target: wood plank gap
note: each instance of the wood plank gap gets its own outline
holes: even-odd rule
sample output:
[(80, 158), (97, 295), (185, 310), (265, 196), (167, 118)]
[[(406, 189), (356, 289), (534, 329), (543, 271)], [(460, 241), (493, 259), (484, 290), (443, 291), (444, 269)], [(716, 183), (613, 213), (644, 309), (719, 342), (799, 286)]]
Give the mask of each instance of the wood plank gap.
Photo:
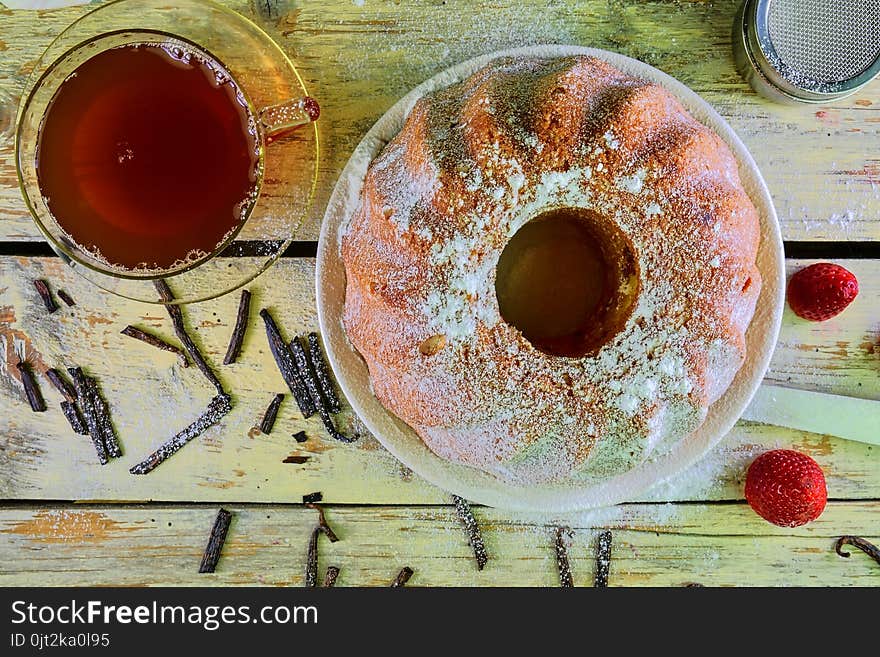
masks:
[(21, 242), (0, 242), (0, 256), (31, 257), (57, 257), (57, 255), (52, 249), (46, 241), (23, 241)]
[[(786, 257), (790, 259), (880, 259), (880, 241), (856, 241), (852, 242), (842, 241), (784, 241)], [(24, 241), (20, 242), (8, 241), (0, 243), (0, 256), (31, 257), (58, 257), (48, 243), (41, 241)], [(222, 257), (251, 257), (259, 255), (265, 247), (265, 243), (254, 240), (233, 242)], [(280, 255), (284, 258), (314, 258), (317, 254), (318, 241), (294, 241)]]
[(880, 259), (880, 241), (862, 241), (858, 242), (836, 241), (823, 241), (819, 242), (803, 241), (784, 241), (786, 259)]
[[(219, 505), (233, 506), (244, 509), (273, 507), (282, 508), (309, 508), (300, 502), (256, 502), (221, 500), (176, 501), (146, 500), (120, 500), (116, 501), (98, 500), (29, 499), (0, 499), (0, 511), (19, 508), (62, 509), (74, 509), (78, 507), (102, 508), (111, 509), (125, 506), (136, 507), (215, 507)], [(439, 509), (454, 506), (451, 502), (447, 504), (405, 503), (339, 503), (325, 500), (321, 505), (327, 508), (356, 509), (399, 508), (404, 507), (412, 509)], [(745, 499), (731, 500), (721, 500), (641, 501), (635, 502), (624, 502), (615, 506), (628, 507), (641, 507), (664, 506), (669, 504), (681, 507), (692, 506), (742, 506), (746, 504)], [(836, 498), (828, 497), (828, 503), (843, 504), (880, 504), (880, 498)], [(505, 510), (472, 503), (471, 509), (486, 509), (503, 513)], [(588, 509), (577, 513), (588, 513), (593, 510)], [(515, 516), (518, 512), (508, 512)]]
[[(56, 253), (46, 241), (0, 241), (0, 256), (31, 257), (58, 257)], [(240, 240), (232, 243), (220, 257), (251, 257), (258, 256), (265, 252), (267, 242), (255, 240)], [(284, 251), (281, 256), (285, 258), (314, 258), (317, 253), (317, 241), (293, 241)]]

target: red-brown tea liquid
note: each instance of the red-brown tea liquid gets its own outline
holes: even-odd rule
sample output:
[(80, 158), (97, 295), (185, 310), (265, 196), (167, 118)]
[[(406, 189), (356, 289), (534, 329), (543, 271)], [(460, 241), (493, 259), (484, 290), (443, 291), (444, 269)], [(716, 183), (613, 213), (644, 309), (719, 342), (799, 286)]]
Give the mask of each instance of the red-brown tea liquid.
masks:
[(214, 60), (187, 45), (140, 43), (108, 49), (83, 62), (61, 86), (45, 112), (37, 149), (37, 170), (40, 189), (56, 221), (78, 245), (98, 254), (110, 264), (126, 268), (168, 269), (210, 254), (239, 226), (255, 196), (259, 181), (259, 148), (254, 121), (232, 78)]

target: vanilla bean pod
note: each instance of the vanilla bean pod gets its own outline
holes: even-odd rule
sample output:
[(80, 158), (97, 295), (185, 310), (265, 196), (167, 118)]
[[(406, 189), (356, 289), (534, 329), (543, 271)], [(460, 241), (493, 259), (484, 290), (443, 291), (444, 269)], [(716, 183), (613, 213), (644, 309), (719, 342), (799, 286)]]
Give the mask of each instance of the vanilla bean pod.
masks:
[(194, 363), (218, 392), (218, 397), (226, 394), (224, 388), (214, 372), (205, 360), (200, 351), (187, 331), (180, 306), (173, 303), (174, 296), (164, 278), (154, 281), (154, 285), (171, 319), (175, 333)]
[(73, 385), (65, 379), (61, 373), (55, 368), (46, 369), (45, 376), (52, 384), (70, 404), (75, 404), (77, 400), (77, 394)]
[(58, 306), (53, 297), (46, 282), (38, 279), (33, 281), (33, 283), (48, 313), (53, 313), (58, 310)]
[(556, 559), (560, 582), (560, 587), (573, 587), (573, 582), (567, 550), (566, 540), (570, 537), (571, 531), (568, 527), (560, 527), (556, 529), (555, 548)]
[(841, 548), (845, 545), (852, 545), (864, 552), (880, 564), (880, 548), (863, 538), (856, 536), (846, 535), (839, 538), (835, 545), (835, 551), (839, 556), (847, 558), (851, 557), (850, 552), (844, 552)]
[(189, 363), (183, 350), (178, 347), (167, 342), (157, 336), (146, 332), (128, 324), (120, 333), (127, 336), (141, 341), (156, 348), (173, 353), (177, 356), (180, 361), (182, 367), (188, 367)]
[(199, 569), (199, 573), (214, 573), (231, 523), (232, 515), (229, 511), (222, 508), (218, 511)]
[(205, 412), (198, 417), (193, 423), (164, 443), (154, 452), (141, 462), (131, 468), (129, 473), (139, 475), (149, 473), (193, 439), (201, 434), (208, 428), (220, 421), (232, 409), (230, 397), (224, 393), (213, 397)]
[(340, 570), (338, 567), (332, 566), (328, 566), (323, 583), (323, 587), (331, 587), (335, 586), (336, 581), (338, 577)]
[(414, 573), (413, 569), (405, 565), (398, 574), (395, 579), (390, 585), (390, 587), (395, 588), (400, 587), (404, 587)]
[(88, 435), (88, 430), (74, 403), (67, 401), (61, 401), (61, 408), (65, 416), (74, 432), (81, 435)]
[(324, 530), (319, 526), (313, 529), (310, 535), (307, 551), (307, 558), (304, 585), (306, 587), (317, 587), (318, 560), (317, 543), (319, 535)]
[(341, 404), (329, 374), (328, 368), (321, 347), (318, 334), (314, 332), (310, 332), (307, 337), (309, 347), (308, 352), (310, 361), (322, 393), (327, 403), (327, 407), (330, 412), (334, 414), (339, 413), (341, 409)]
[(478, 567), (478, 570), (482, 570), (488, 561), (488, 557), (479, 526), (475, 518), (467, 501), (456, 495), (452, 496), (456, 509), (457, 515), (468, 536), (468, 540), (474, 552)]
[(595, 586), (598, 587), (607, 587), (611, 560), (612, 532), (607, 530), (600, 533), (597, 540)]
[(77, 396), (88, 431), (95, 448), (100, 464), (105, 465), (109, 460), (108, 453), (103, 434), (103, 428), (99, 425), (96, 404), (86, 377), (80, 367), (68, 368), (77, 393)]
[(96, 379), (86, 376), (86, 382), (89, 392), (93, 399), (97, 422), (100, 431), (109, 457), (114, 458), (122, 456), (122, 453), (115, 430), (112, 424), (108, 407), (106, 401), (98, 389)]
[(277, 325), (267, 309), (262, 309), (259, 314), (263, 318), (270, 350), (281, 374), (293, 395), (298, 406), (304, 418), (311, 417), (316, 410), (305, 384), (302, 380), (293, 355), (288, 345), (284, 342)]
[(296, 367), (305, 386), (313, 405), (317, 410), (326, 429), (331, 437), (342, 442), (350, 443), (356, 441), (358, 436), (348, 437), (340, 433), (335, 426), (326, 404), (320, 393), (315, 375), (311, 372), (305, 350), (299, 340), (295, 338), (289, 342), (290, 351), (293, 356)]
[(248, 322), (251, 295), (248, 290), (244, 289), (241, 292), (239, 307), (237, 313), (236, 323), (231, 336), (229, 345), (223, 361), (224, 366), (235, 362), (241, 350)]
[(314, 503), (306, 503), (306, 506), (317, 511), (319, 515), (319, 527), (321, 527), (325, 534), (331, 542), (337, 542), (339, 539), (335, 533), (326, 521), (325, 513), (321, 507)]
[(318, 520), (318, 524), (311, 533), (308, 549), (305, 582), (305, 586), (309, 587), (313, 587), (317, 585), (318, 559), (317, 546), (318, 537), (321, 533), (325, 534), (331, 542), (337, 542), (339, 538), (328, 524), (323, 509), (315, 504), (306, 502), (306, 506), (317, 511), (319, 516)]
[(75, 306), (76, 304), (72, 297), (68, 293), (62, 289), (57, 290), (57, 296), (69, 307)]
[[(311, 533), (308, 546), (306, 570), (305, 575), (305, 587), (317, 587), (318, 558), (318, 552), (317, 547), (318, 537), (323, 533), (330, 538), (330, 534), (327, 533), (330, 528), (325, 525), (317, 525)], [(338, 540), (334, 534), (331, 542)]]
[(29, 404), (33, 412), (44, 412), (48, 409), (39, 387), (28, 364), (24, 360), (19, 360), (16, 366)]
[(259, 427), (261, 433), (266, 434), (270, 434), (274, 426), (281, 403), (285, 395), (281, 393), (277, 393), (274, 397), (267, 408), (261, 421)]

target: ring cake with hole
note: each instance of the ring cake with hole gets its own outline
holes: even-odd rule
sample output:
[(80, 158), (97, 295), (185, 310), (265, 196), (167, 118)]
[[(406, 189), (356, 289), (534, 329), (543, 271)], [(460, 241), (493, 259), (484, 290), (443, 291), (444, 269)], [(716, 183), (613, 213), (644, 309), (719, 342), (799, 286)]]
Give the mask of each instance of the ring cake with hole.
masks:
[(594, 56), (500, 58), (458, 83), (417, 100), (399, 133), (369, 165), (356, 211), (339, 229), (346, 281), (343, 323), (348, 338), (367, 364), (374, 393), (383, 406), (410, 426), (436, 455), (524, 485), (586, 477), (609, 477), (629, 470), (699, 429), (711, 404), (724, 394), (746, 357), (745, 333), (754, 313), (762, 281), (756, 265), (760, 231), (758, 214), (740, 182), (737, 162), (722, 138), (693, 118), (663, 86), (626, 74)]

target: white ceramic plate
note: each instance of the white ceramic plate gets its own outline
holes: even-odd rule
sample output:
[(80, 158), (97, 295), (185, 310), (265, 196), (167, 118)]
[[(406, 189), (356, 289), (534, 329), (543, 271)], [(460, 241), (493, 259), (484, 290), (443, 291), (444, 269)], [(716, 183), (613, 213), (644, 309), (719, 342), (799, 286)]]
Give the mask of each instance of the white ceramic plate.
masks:
[[(317, 268), (317, 310), (328, 358), (343, 392), (368, 429), (398, 459), (429, 482), (474, 502), (515, 510), (562, 512), (609, 505), (631, 500), (655, 484), (674, 477), (707, 453), (735, 424), (761, 382), (776, 343), (784, 302), (784, 252), (776, 214), (763, 178), (746, 148), (724, 119), (694, 92), (669, 76), (644, 63), (615, 53), (579, 46), (547, 45), (526, 47), (489, 54), (466, 61), (436, 75), (407, 94), (376, 123), (355, 150), (336, 185), (326, 211), (319, 240)], [(742, 181), (761, 217), (761, 239), (757, 262), (763, 282), (755, 316), (747, 332), (747, 359), (726, 393), (710, 409), (703, 427), (664, 453), (623, 474), (593, 485), (579, 486), (569, 482), (527, 486), (510, 483), (470, 467), (446, 461), (429, 450), (411, 428), (385, 409), (372, 394), (367, 366), (347, 339), (342, 326), (346, 276), (340, 255), (339, 228), (356, 208), (367, 167), (388, 141), (398, 133), (417, 98), (463, 80), (495, 58), (506, 56), (556, 56), (587, 55), (600, 58), (626, 73), (659, 83), (675, 95), (694, 117), (722, 137), (737, 158)]]

